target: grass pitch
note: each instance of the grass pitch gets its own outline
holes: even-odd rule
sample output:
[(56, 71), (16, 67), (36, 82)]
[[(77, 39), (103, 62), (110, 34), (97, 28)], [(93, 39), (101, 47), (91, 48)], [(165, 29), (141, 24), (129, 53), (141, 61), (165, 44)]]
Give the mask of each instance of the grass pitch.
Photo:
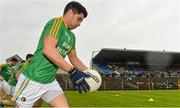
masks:
[[(70, 107), (180, 107), (180, 90), (133, 90), (129, 91), (125, 90), (126, 91), (99, 91), (91, 93), (87, 93), (79, 94), (78, 92), (72, 91), (65, 91), (65, 95), (67, 96), (68, 101), (70, 105)], [(44, 107), (49, 106), (45, 103), (43, 103), (42, 107)]]

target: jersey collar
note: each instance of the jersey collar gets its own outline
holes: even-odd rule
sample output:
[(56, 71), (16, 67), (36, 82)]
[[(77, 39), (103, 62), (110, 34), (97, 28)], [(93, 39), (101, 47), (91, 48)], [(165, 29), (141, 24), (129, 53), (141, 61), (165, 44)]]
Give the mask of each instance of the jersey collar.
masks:
[(64, 18), (63, 17), (62, 15), (61, 17), (64, 23), (66, 28), (69, 28)]

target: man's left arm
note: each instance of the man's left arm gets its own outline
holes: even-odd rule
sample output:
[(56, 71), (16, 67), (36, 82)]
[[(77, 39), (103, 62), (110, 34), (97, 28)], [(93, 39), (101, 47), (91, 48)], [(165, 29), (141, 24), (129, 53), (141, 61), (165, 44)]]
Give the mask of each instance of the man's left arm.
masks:
[(88, 69), (81, 61), (77, 56), (76, 51), (73, 49), (69, 52), (68, 56), (69, 60), (74, 67), (78, 70), (81, 71), (86, 71), (84, 70)]
[(80, 92), (78, 93), (82, 93), (82, 89), (83, 90), (86, 92), (90, 90), (90, 88), (88, 84), (85, 80), (84, 78), (87, 77), (91, 77), (83, 72), (88, 69), (81, 61), (77, 56), (76, 52), (73, 48), (69, 53), (68, 56), (69, 60), (74, 67), (75, 72), (74, 70), (71, 74), (71, 76), (72, 80), (75, 84), (74, 88)]

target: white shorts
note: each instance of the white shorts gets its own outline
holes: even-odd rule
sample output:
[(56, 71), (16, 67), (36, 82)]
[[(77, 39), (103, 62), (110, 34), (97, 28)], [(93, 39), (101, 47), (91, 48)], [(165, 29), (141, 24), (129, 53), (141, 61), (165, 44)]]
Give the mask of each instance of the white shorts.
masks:
[(5, 92), (9, 95), (11, 90), (11, 87), (8, 82), (4, 80), (0, 80), (0, 87), (2, 91), (2, 89), (6, 91)]
[(48, 103), (54, 99), (54, 98), (63, 93), (63, 92), (62, 88), (61, 88), (56, 80), (55, 80), (52, 82), (48, 84), (43, 84), (30, 80), (27, 78), (22, 74), (21, 74), (19, 78), (15, 89), (15, 93), (13, 98), (12, 99), (12, 100), (17, 102), (15, 103), (20, 107), (32, 107), (36, 101), (40, 98), (41, 98)]

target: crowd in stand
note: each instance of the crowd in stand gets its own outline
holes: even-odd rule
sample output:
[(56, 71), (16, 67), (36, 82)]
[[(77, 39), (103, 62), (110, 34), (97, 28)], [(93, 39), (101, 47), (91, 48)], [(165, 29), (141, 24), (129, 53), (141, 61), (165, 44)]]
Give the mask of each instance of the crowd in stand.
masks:
[(111, 75), (116, 76), (114, 75), (125, 77), (180, 77), (180, 66), (178, 65), (167, 66), (161, 65), (141, 65), (138, 63), (108, 63), (106, 64), (100, 63), (95, 65), (101, 70), (99, 71), (103, 71), (101, 73), (105, 72), (104, 73), (104, 74)]

